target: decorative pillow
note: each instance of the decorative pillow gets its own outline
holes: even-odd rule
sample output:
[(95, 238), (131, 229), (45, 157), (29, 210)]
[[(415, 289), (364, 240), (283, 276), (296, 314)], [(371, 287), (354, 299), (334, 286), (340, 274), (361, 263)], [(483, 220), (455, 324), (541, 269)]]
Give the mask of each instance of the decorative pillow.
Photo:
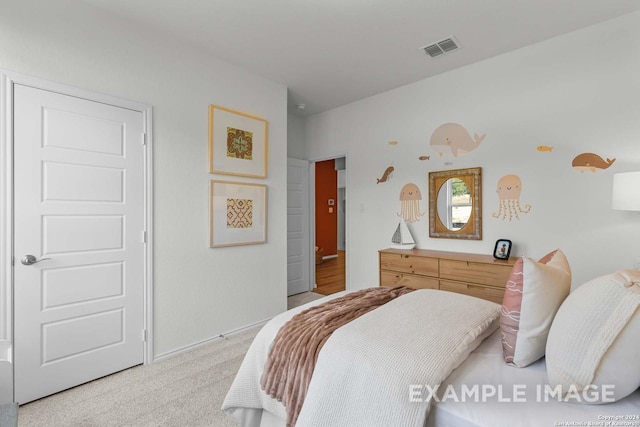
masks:
[(571, 283), (571, 272), (565, 255), (558, 249), (549, 253), (537, 262), (527, 257), (521, 257), (514, 265), (505, 288), (502, 311), (500, 319), (504, 359), (507, 364), (519, 367), (525, 367), (544, 356), (547, 336), (556, 312), (570, 291)]
[(630, 394), (640, 387), (640, 365), (638, 361), (640, 329), (640, 270), (623, 270), (612, 274), (593, 279), (574, 290), (561, 306), (551, 327), (546, 348), (546, 361), (550, 385), (554, 387), (562, 386), (562, 397), (570, 402), (587, 403), (607, 403), (621, 399)]

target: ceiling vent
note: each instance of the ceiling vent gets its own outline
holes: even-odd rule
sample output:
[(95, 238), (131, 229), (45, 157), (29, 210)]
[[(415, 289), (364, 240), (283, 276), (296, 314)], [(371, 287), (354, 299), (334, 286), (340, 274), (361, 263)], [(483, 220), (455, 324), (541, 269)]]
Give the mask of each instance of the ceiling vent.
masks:
[(456, 37), (452, 36), (428, 45), (421, 48), (426, 54), (432, 58), (451, 52), (460, 48), (460, 43), (454, 38)]

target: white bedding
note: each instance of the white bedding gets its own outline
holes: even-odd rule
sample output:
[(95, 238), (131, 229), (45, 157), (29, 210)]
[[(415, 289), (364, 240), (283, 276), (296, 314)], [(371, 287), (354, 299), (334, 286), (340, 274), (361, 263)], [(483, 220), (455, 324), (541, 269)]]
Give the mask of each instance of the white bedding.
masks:
[[(558, 402), (551, 396), (547, 402), (536, 400), (544, 400), (544, 387), (547, 382), (546, 367), (543, 359), (526, 368), (508, 367), (503, 361), (499, 332), (496, 331), (473, 351), (446, 379), (440, 386), (438, 395), (442, 398), (442, 392), (449, 387), (460, 395), (463, 386), (469, 387), (487, 385), (502, 389), (502, 400), (514, 399), (513, 390), (525, 390), (526, 403), (498, 402), (497, 397), (489, 398), (484, 402), (474, 402), (469, 399), (463, 404), (452, 399), (436, 402), (432, 405), (426, 425), (430, 427), (490, 427), (513, 426), (532, 427), (582, 425), (615, 425), (640, 426), (640, 420), (626, 420), (620, 417), (640, 416), (640, 390), (619, 402), (605, 405), (586, 405)], [(222, 407), (232, 411), (242, 426), (263, 427), (284, 427), (285, 411), (284, 407), (259, 389), (259, 379), (269, 346), (279, 329), (290, 317), (310, 306), (341, 296), (344, 292), (313, 302), (281, 314), (268, 323), (258, 334), (243, 363), (244, 374), (239, 373)], [(385, 426), (406, 425), (395, 420), (376, 420), (369, 426)], [(368, 400), (382, 387), (370, 388), (370, 394), (364, 397), (364, 407), (372, 408), (376, 403)], [(322, 426), (345, 425), (332, 423), (329, 414), (317, 424)], [(421, 324), (413, 333), (417, 336), (429, 326)], [(409, 390), (398, 394), (400, 399), (409, 401)], [(537, 387), (542, 387), (542, 399), (536, 399)], [(471, 350), (485, 336), (481, 336), (469, 346)], [(415, 324), (416, 320), (410, 318), (402, 321)], [(327, 359), (328, 368), (332, 366), (331, 360)], [(319, 396), (306, 397), (321, 400)], [(366, 425), (357, 422), (349, 425)], [(323, 410), (329, 410), (330, 406), (325, 406)], [(373, 314), (384, 307), (367, 314)], [(424, 404), (420, 410), (426, 411)], [(450, 365), (455, 368), (456, 362)]]
[[(437, 385), (481, 342), (477, 338), (496, 328), (499, 311), (498, 304), (463, 295), (432, 290), (418, 290), (398, 298), (354, 320), (333, 333), (320, 352), (306, 398), (296, 426), (412, 426), (421, 427), (425, 424), (430, 402), (426, 399), (410, 399), (411, 386), (424, 384)], [(257, 425), (256, 409), (262, 408), (279, 417), (284, 417), (284, 407), (260, 390), (259, 381), (271, 341), (284, 319), (279, 316), (264, 334), (260, 333), (252, 345), (224, 402), (223, 409), (233, 413), (245, 425)], [(440, 322), (437, 328), (428, 326)]]
[[(508, 366), (504, 363), (500, 337), (500, 331), (496, 331), (471, 353), (465, 362), (458, 367), (441, 386), (440, 391), (444, 391), (450, 385), (460, 398), (462, 385), (472, 388), (475, 384), (481, 386), (485, 384), (501, 386), (503, 400), (511, 400), (511, 402), (499, 402), (497, 396), (487, 399), (485, 403), (470, 401), (462, 403), (449, 399), (436, 403), (431, 410), (428, 427), (518, 427), (587, 426), (610, 425), (640, 426), (640, 419), (623, 419), (628, 417), (640, 416), (640, 390), (618, 402), (601, 405), (577, 404), (574, 399), (570, 402), (560, 402), (550, 394), (546, 393), (545, 386), (548, 382), (544, 358), (525, 368), (519, 368)], [(513, 400), (525, 400), (522, 404)], [(540, 388), (540, 398), (537, 397)]]

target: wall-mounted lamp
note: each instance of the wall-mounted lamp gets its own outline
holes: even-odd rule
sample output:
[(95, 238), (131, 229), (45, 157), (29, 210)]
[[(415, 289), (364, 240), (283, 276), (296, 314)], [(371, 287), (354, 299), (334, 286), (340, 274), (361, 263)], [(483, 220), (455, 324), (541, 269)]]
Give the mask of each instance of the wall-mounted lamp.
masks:
[(640, 211), (640, 171), (638, 172), (634, 172), (618, 173), (613, 175), (612, 208), (616, 210)]

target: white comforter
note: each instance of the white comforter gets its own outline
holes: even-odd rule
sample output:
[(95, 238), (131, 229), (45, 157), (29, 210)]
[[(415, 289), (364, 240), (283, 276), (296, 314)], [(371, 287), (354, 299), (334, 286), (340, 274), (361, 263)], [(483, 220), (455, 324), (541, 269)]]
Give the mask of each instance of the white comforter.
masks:
[[(424, 426), (430, 403), (426, 398), (429, 393), (416, 394), (416, 390), (426, 390), (425, 386), (434, 387), (441, 383), (498, 324), (499, 305), (472, 297), (436, 290), (418, 290), (396, 299), (338, 329), (325, 344), (319, 356), (303, 407), (296, 426)], [(223, 404), (223, 409), (233, 413), (243, 426), (259, 425), (262, 409), (285, 419), (285, 407), (260, 390), (260, 380), (271, 342), (281, 326), (304, 306), (276, 317), (261, 330), (249, 350)]]

